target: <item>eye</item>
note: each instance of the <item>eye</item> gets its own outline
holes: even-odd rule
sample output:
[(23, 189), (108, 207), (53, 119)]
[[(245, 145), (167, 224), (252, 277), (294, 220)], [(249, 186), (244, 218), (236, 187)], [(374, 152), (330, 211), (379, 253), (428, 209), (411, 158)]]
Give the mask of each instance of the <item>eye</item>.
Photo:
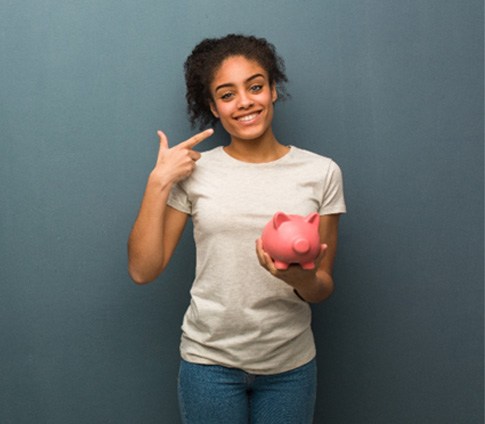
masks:
[(262, 90), (263, 89), (263, 85), (259, 84), (255, 84), (250, 87), (250, 90), (253, 92), (258, 92)]
[(226, 100), (226, 101), (231, 99), (233, 95), (233, 93), (231, 92), (225, 92), (227, 93), (223, 93), (220, 97), (222, 100)]

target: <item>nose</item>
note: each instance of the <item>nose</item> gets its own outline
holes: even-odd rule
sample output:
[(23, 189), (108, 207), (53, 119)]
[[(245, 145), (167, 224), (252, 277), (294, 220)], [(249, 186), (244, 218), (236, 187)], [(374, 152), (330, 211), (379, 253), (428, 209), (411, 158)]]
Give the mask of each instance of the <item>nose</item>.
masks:
[(241, 109), (247, 109), (253, 105), (254, 103), (250, 96), (244, 91), (240, 93), (238, 97), (238, 108)]

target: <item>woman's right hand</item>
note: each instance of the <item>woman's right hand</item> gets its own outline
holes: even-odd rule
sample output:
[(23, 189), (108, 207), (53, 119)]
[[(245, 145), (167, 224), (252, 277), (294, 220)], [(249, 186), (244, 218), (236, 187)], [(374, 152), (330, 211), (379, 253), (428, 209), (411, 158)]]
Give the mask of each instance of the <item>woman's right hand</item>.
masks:
[(166, 202), (173, 184), (186, 178), (193, 172), (196, 162), (201, 156), (199, 152), (192, 150), (195, 146), (213, 134), (214, 130), (210, 129), (193, 136), (189, 139), (169, 149), (167, 138), (163, 132), (159, 131), (160, 147), (156, 164), (149, 177), (139, 212), (130, 235), (128, 245), (128, 264), (129, 274), (136, 283), (143, 284), (152, 281), (164, 270), (170, 259), (181, 235), (187, 219), (187, 214), (172, 208), (167, 208)]
[(193, 149), (194, 147), (214, 133), (214, 129), (208, 129), (201, 132), (171, 148), (169, 147), (166, 135), (161, 131), (157, 132), (160, 139), (160, 146), (156, 164), (150, 176), (163, 185), (170, 185), (189, 177), (194, 170), (196, 161), (200, 159), (201, 154)]

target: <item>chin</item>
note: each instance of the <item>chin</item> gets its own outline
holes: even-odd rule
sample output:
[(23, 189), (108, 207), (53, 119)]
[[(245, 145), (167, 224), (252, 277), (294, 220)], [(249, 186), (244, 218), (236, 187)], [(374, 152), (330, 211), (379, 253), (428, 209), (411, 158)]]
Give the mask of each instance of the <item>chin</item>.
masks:
[(227, 132), (228, 132), (232, 139), (236, 139), (246, 141), (251, 141), (263, 138), (263, 137), (270, 132), (268, 128), (256, 128), (258, 127), (251, 128), (249, 127), (243, 130), (239, 129), (240, 128), (236, 129), (232, 127), (224, 127)]

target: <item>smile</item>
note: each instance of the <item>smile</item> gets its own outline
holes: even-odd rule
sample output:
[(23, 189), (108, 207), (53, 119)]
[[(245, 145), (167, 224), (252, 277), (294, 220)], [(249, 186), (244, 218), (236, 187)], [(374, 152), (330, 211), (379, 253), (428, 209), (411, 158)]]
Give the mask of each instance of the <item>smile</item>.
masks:
[(254, 113), (240, 117), (237, 118), (238, 121), (243, 122), (248, 122), (254, 120), (259, 114), (259, 112), (255, 113)]

